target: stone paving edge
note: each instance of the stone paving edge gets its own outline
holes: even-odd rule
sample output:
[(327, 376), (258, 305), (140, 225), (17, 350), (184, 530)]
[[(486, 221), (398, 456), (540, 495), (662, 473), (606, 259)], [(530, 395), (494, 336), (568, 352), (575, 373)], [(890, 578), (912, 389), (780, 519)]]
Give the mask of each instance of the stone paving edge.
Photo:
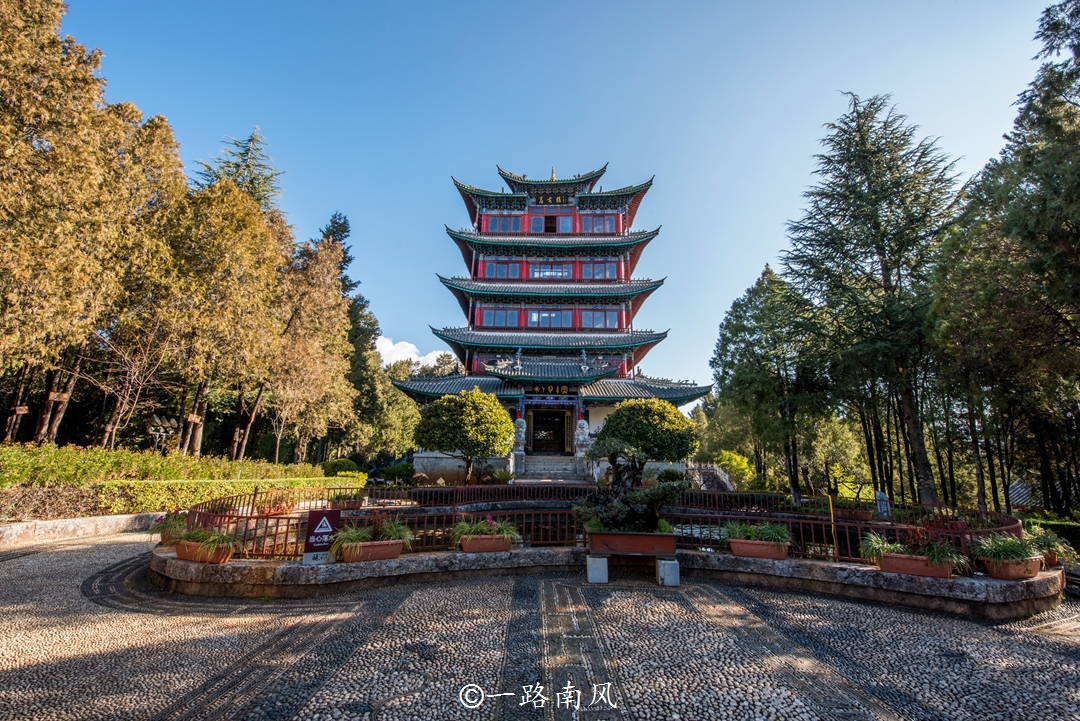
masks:
[(0, 551), (36, 543), (133, 531), (148, 531), (162, 512), (150, 513), (126, 514), (66, 519), (29, 521), (0, 525)]
[[(252, 560), (240, 559), (219, 566), (178, 560), (171, 548), (158, 547), (151, 556), (150, 579), (162, 589), (191, 595), (240, 598), (249, 597), (308, 598), (399, 583), (436, 582), (470, 577), (555, 572), (583, 572), (587, 551), (579, 547), (525, 548), (503, 553), (426, 552), (406, 554), (395, 560), (305, 566), (295, 561)], [(867, 565), (796, 559), (780, 561), (736, 557), (728, 554), (678, 551), (682, 575), (847, 597), (1002, 621), (1051, 609), (1061, 603), (1065, 581), (1062, 568), (1050, 569), (1029, 580), (1008, 582), (984, 577), (957, 577), (947, 580), (887, 573)]]

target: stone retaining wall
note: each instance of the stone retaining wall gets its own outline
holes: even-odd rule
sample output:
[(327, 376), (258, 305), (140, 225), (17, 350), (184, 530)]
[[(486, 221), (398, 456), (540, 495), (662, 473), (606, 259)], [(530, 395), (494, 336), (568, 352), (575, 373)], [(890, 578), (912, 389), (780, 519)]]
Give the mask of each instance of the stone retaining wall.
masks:
[(162, 513), (141, 513), (43, 521), (31, 521), (0, 525), (0, 550), (7, 550), (21, 545), (88, 536), (103, 535), (131, 531), (147, 531)]
[[(178, 560), (170, 548), (156, 548), (151, 559), (150, 580), (168, 591), (200, 596), (305, 598), (398, 583), (434, 582), (468, 577), (553, 572), (583, 572), (587, 552), (581, 547), (553, 547), (549, 548), (525, 548), (503, 553), (430, 552), (405, 554), (398, 559), (358, 563), (305, 566), (295, 561), (237, 560), (220, 566)], [(793, 559), (778, 561), (690, 551), (677, 551), (683, 578), (700, 577), (848, 597), (996, 620), (1026, 616), (1052, 608), (1060, 602), (1065, 582), (1062, 568), (1042, 572), (1036, 578), (1012, 582), (994, 580), (985, 576), (957, 577), (949, 580), (885, 573), (866, 565)], [(637, 559), (615, 557), (616, 568), (631, 572), (651, 571)]]

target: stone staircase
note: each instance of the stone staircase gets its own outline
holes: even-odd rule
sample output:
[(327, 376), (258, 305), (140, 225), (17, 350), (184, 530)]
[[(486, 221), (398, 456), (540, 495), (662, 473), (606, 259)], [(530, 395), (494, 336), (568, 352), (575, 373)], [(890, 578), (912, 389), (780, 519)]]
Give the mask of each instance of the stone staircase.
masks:
[(578, 471), (575, 457), (568, 456), (551, 456), (529, 455), (525, 459), (525, 467), (523, 472), (518, 472), (516, 480), (524, 482), (533, 481), (557, 481), (577, 483), (584, 483), (585, 479)]

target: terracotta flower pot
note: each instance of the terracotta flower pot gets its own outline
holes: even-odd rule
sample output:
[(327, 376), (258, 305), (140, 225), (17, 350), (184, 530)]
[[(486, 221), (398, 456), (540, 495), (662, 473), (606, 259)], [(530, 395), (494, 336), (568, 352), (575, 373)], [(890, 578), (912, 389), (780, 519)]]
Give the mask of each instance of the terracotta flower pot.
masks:
[(501, 536), (489, 535), (462, 536), (461, 543), (462, 550), (467, 553), (500, 552), (510, 551), (512, 545), (510, 540)]
[(1058, 552), (1054, 551), (1048, 551), (1044, 553), (1043, 558), (1047, 566), (1057, 566), (1059, 562)]
[(777, 560), (785, 560), (788, 555), (788, 544), (778, 544), (773, 542), (735, 539), (730, 539), (729, 542), (733, 555), (740, 557), (747, 557)]
[(1003, 580), (1021, 580), (1038, 576), (1044, 558), (1040, 556), (1017, 561), (1006, 561), (998, 562), (984, 558), (980, 559), (993, 578)]
[(175, 534), (167, 529), (165, 529), (160, 532), (160, 543), (165, 546), (172, 545), (175, 541), (176, 537), (181, 534)]
[(589, 532), (588, 534), (588, 545), (590, 555), (631, 555), (654, 556), (674, 556), (676, 551), (676, 534), (626, 532)]
[(927, 558), (922, 556), (903, 554), (884, 553), (878, 563), (878, 567), (881, 571), (893, 573), (950, 579), (953, 566), (952, 562), (947, 562), (941, 565), (930, 565)]
[(203, 550), (201, 542), (177, 541), (175, 547), (177, 558), (181, 560), (213, 564), (220, 564), (229, 562), (235, 550), (230, 546), (220, 547), (210, 553)]
[(365, 542), (351, 544), (344, 544), (341, 548), (341, 560), (346, 563), (350, 563), (373, 560), (384, 560), (397, 558), (401, 555), (404, 545), (404, 540), (393, 540), (389, 541)]

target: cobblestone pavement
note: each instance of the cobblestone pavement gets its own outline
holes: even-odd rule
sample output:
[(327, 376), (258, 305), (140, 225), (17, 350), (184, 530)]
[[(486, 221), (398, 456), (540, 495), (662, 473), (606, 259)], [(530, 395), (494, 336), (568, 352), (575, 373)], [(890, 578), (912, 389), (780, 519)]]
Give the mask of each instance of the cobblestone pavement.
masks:
[[(124, 534), (0, 552), (0, 719), (274, 719), (398, 721), (500, 720), (588, 721), (762, 719), (1080, 719), (1080, 603), (1071, 600), (1055, 611), (1019, 622), (996, 625), (866, 603), (711, 582), (692, 582), (667, 590), (641, 579), (589, 587), (580, 575), (503, 577), (400, 586), (302, 601), (229, 601), (166, 595), (151, 589), (144, 581), (151, 544), (146, 535)], [(522, 687), (539, 685), (546, 702), (521, 705)], [(562, 699), (581, 704), (577, 711), (556, 706), (568, 683), (573, 685)]]

